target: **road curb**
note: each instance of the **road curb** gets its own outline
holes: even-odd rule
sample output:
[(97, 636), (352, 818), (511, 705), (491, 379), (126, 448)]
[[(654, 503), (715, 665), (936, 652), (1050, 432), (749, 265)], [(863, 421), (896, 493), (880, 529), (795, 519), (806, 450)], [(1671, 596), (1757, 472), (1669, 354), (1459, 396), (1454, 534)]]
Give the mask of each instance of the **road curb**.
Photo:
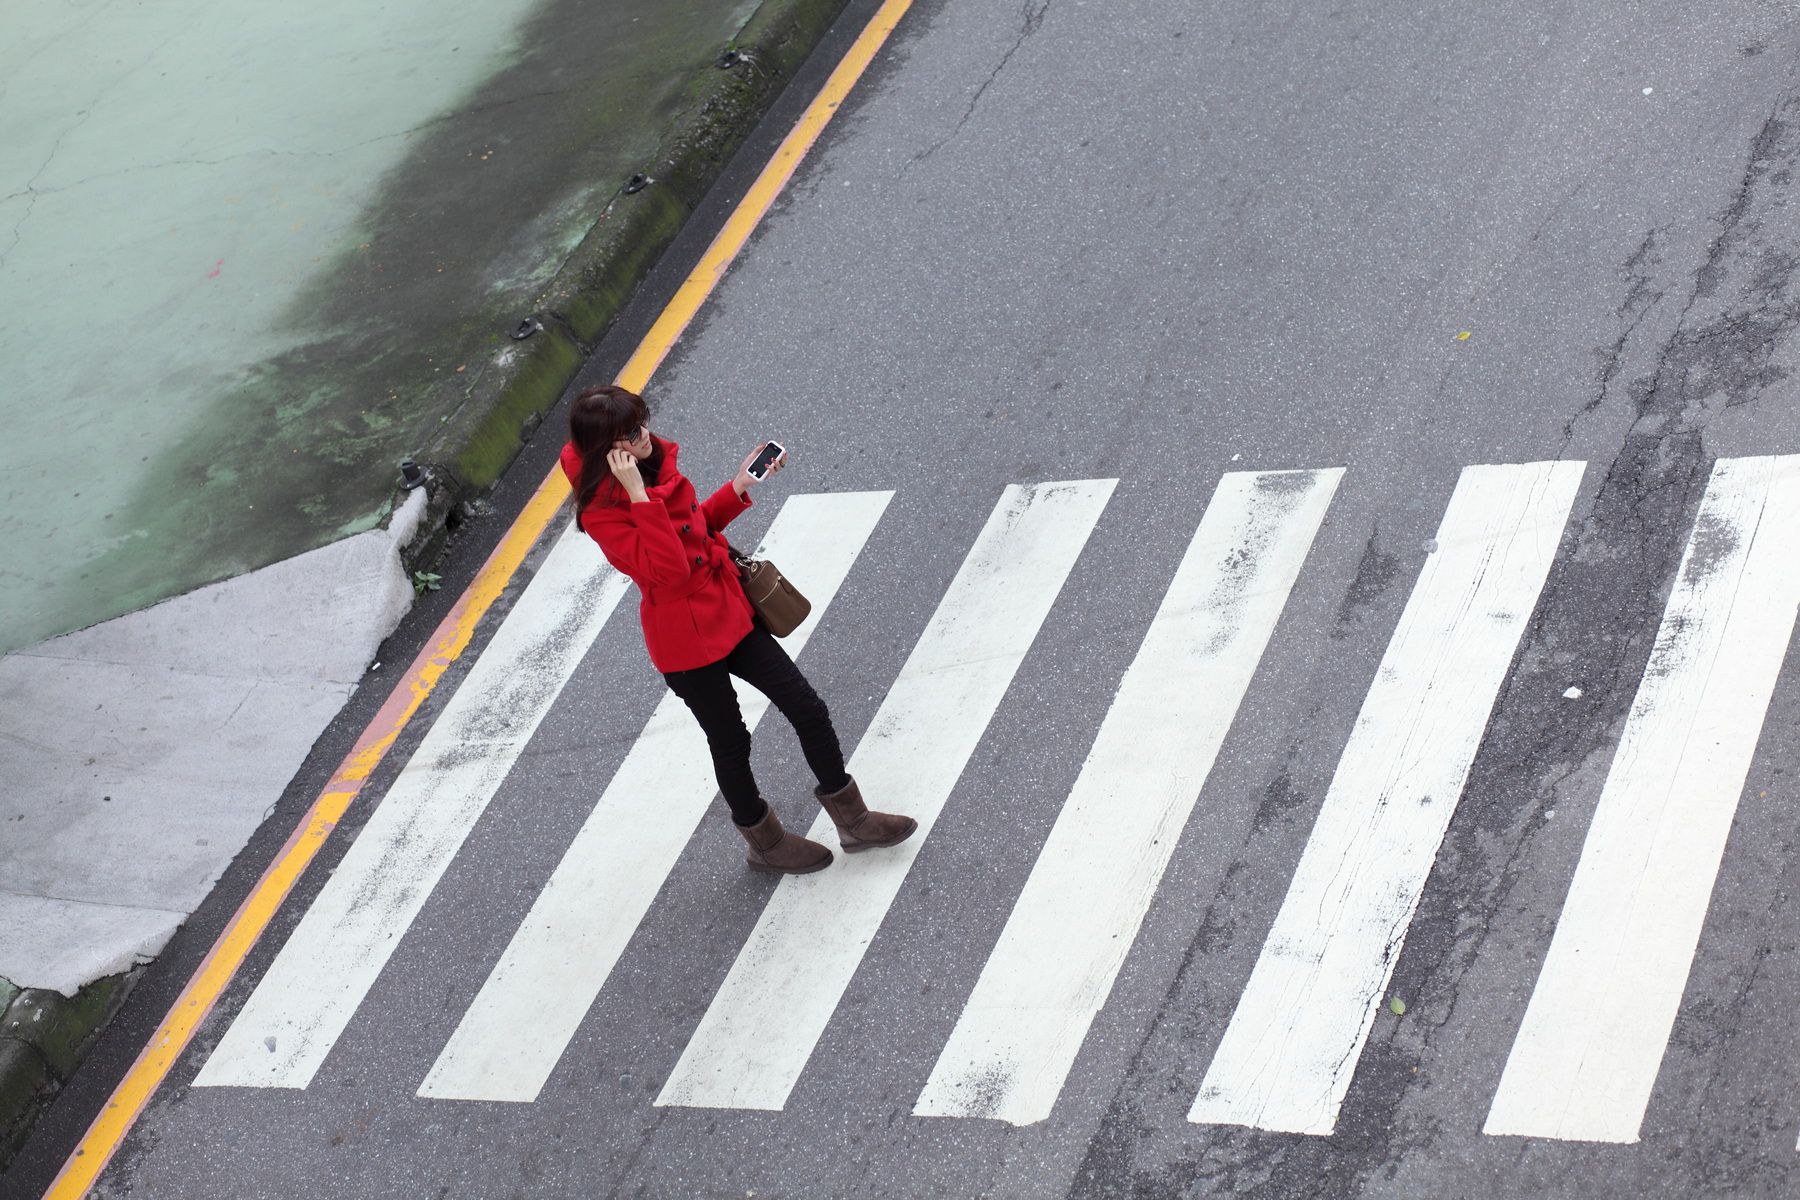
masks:
[(720, 59), (690, 86), (688, 103), (641, 174), (615, 191), (582, 241), (537, 298), (532, 312), (511, 333), (489, 335), (489, 354), (463, 400), (416, 456), (430, 467), (431, 510), (426, 527), (404, 555), (408, 572), (427, 566), (442, 549), (444, 520), (495, 484), (581, 369), (582, 365), (722, 173), (726, 165), (845, 8), (848, 0), (764, 0), (733, 42), (721, 48)]
[(26, 1139), (39, 1113), (56, 1096), (128, 995), (142, 970), (138, 969), (97, 980), (70, 998), (50, 989), (19, 988), (0, 978), (0, 1173), (4, 1172)]

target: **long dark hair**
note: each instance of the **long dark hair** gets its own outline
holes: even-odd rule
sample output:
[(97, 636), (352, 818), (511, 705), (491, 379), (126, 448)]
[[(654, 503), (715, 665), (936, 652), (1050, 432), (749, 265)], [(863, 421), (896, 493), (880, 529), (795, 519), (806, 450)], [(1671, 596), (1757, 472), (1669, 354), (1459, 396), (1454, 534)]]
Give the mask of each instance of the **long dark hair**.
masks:
[[(603, 488), (607, 489), (606, 503), (625, 504), (624, 492), (613, 478), (606, 456), (616, 441), (630, 439), (649, 418), (648, 406), (640, 395), (617, 385), (589, 387), (576, 395), (570, 408), (570, 439), (581, 458), (581, 468), (574, 492), (575, 512), (578, 520)], [(651, 456), (638, 465), (647, 485), (655, 485), (663, 456), (661, 443), (653, 439)]]

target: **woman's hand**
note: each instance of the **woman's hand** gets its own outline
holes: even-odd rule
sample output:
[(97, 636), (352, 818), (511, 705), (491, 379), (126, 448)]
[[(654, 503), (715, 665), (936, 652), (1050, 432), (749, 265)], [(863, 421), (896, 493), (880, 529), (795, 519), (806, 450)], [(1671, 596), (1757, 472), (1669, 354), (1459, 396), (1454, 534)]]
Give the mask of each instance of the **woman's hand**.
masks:
[[(732, 486), (741, 499), (751, 487), (766, 480), (760, 480), (749, 474), (748, 468), (761, 451), (766, 442), (761, 443), (747, 455), (732, 481)], [(785, 448), (766, 474), (770, 477), (784, 467), (787, 461), (787, 453)]]
[(607, 463), (615, 478), (624, 489), (633, 503), (645, 502), (648, 498), (636, 458), (629, 450), (615, 449), (607, 453)]

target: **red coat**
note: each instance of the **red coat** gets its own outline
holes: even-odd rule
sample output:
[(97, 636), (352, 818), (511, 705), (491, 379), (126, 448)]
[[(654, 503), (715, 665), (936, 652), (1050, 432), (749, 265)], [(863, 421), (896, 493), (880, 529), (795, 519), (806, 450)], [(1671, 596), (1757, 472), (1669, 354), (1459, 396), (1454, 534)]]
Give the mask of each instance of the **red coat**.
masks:
[[(638, 585), (641, 593), (640, 615), (650, 659), (660, 672), (673, 672), (697, 668), (723, 659), (752, 629), (752, 612), (721, 530), (752, 505), (748, 494), (740, 498), (729, 482), (700, 504), (694, 487), (677, 469), (678, 444), (658, 438), (664, 454), (657, 485), (647, 488), (647, 502), (631, 504), (610, 474), (580, 517), (583, 529), (596, 540), (609, 562)], [(582, 457), (571, 442), (563, 447), (560, 464), (574, 487), (578, 485)]]

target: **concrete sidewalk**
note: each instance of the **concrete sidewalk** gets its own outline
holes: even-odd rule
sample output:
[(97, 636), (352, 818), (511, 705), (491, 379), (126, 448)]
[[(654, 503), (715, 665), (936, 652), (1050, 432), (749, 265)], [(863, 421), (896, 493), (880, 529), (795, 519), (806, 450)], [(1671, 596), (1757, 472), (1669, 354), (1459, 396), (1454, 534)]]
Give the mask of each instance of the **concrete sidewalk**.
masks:
[[(249, 11), (207, 0), (152, 7), (25, 0), (0, 16), (0, 353), (8, 361), (0, 544), (0, 872), (0, 1165), (98, 1026), (246, 842), (412, 601), (414, 572), (429, 561), (446, 516), (497, 478), (754, 124), (841, 10), (844, 0), (527, 0)], [(396, 466), (408, 457), (428, 466), (427, 487), (403, 491)]]

